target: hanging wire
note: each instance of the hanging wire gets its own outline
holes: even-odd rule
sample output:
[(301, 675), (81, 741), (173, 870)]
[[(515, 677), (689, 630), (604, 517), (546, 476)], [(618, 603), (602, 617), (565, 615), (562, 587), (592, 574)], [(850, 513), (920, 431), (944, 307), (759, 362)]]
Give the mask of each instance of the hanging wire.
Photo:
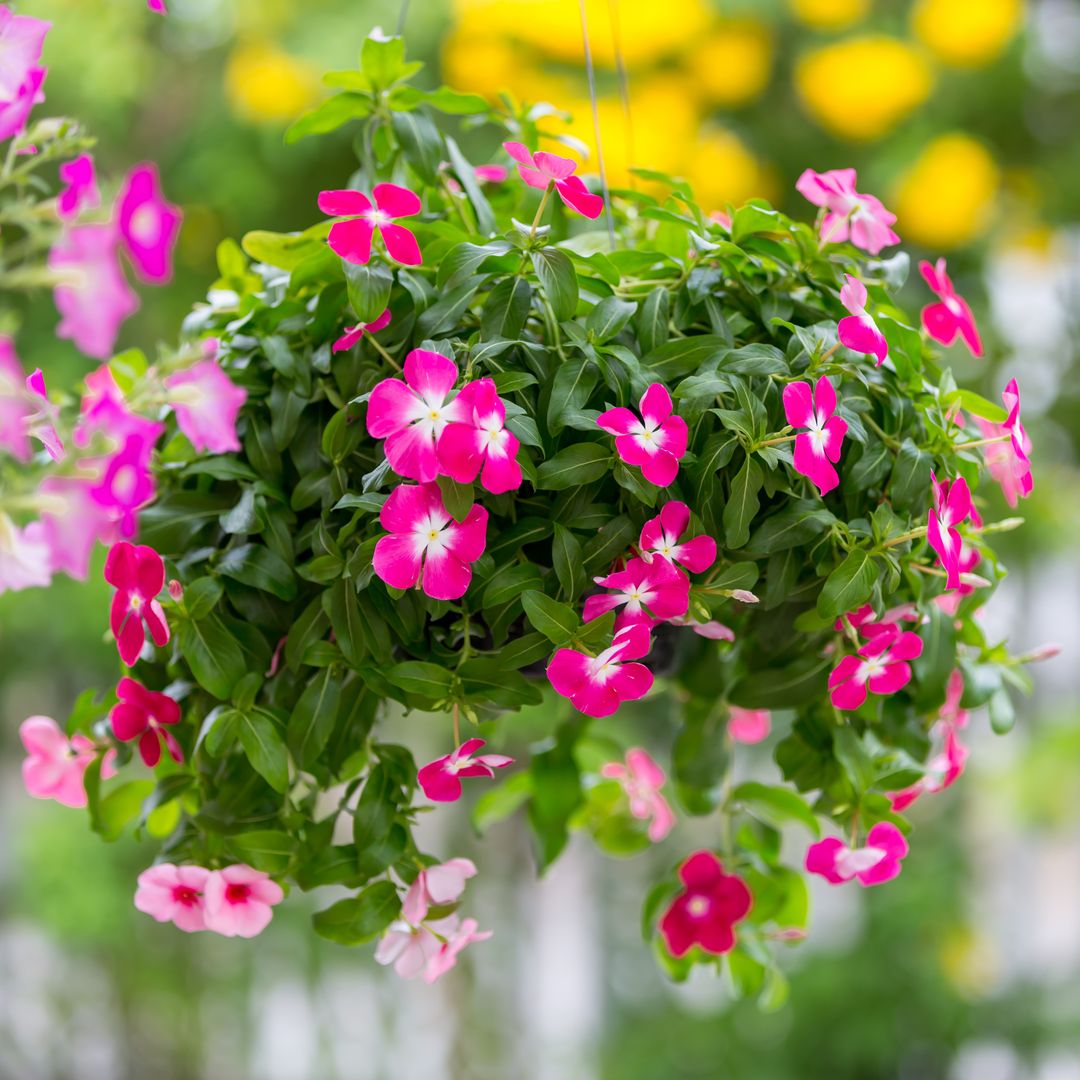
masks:
[(409, 6), (409, 0), (402, 0), (401, 6), (399, 14), (396, 33), (400, 37), (403, 33), (408, 12)]
[(591, 49), (586, 8), (586, 0), (578, 0), (583, 38), (584, 52), (592, 112), (594, 134), (603, 196), (606, 212), (607, 225), (611, 250), (615, 249), (615, 231), (611, 208), (611, 203), (602, 145), (595, 74)]
[[(621, 23), (619, 13), (619, 0), (609, 0), (609, 13), (613, 42), (620, 99), (623, 112), (627, 164), (632, 168), (636, 162), (636, 157), (634, 131), (629, 91), (629, 77), (622, 50)], [(637, 179), (633, 172), (629, 172), (629, 182), (632, 189), (636, 189)]]

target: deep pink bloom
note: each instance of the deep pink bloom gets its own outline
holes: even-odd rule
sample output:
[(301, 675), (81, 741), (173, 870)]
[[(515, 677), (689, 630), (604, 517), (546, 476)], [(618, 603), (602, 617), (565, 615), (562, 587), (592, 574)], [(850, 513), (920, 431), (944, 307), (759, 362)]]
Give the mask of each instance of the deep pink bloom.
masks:
[(333, 352), (343, 351), (351, 348), (358, 343), (365, 333), (375, 333), (385, 328), (391, 321), (391, 312), (388, 307), (374, 322), (366, 324), (362, 323), (346, 330), (334, 343), (332, 348)]
[(150, 11), (164, 15), (168, 14), (166, 3), (166, 0), (147, 0), (147, 6)]
[(128, 742), (138, 738), (140, 755), (147, 766), (153, 768), (160, 761), (162, 740), (173, 759), (178, 763), (183, 761), (183, 752), (169, 728), (181, 720), (181, 710), (177, 702), (167, 694), (149, 690), (130, 677), (122, 677), (117, 686), (119, 702), (110, 713), (110, 721), (114, 735), (120, 742)]
[(589, 192), (580, 177), (574, 175), (577, 167), (573, 160), (545, 152), (538, 152), (534, 155), (522, 143), (509, 141), (503, 144), (504, 149), (516, 161), (520, 178), (529, 186), (543, 190), (551, 184), (567, 206), (586, 217), (596, 219), (604, 209), (603, 198)]
[(401, 920), (392, 923), (378, 943), (374, 956), (376, 962), (382, 965), (393, 964), (397, 976), (410, 980), (421, 974), (433, 956), (441, 950), (442, 946), (439, 936), (448, 937), (459, 927), (459, 921), (457, 915), (451, 915), (444, 919), (435, 921), (423, 926), (413, 926)]
[(847, 614), (836, 620), (834, 627), (837, 632), (845, 632), (845, 622), (859, 634), (869, 639), (883, 633), (895, 633), (899, 628), (899, 624), (905, 621), (918, 623), (920, 619), (916, 606), (909, 603), (889, 609), (878, 620), (872, 605), (866, 604), (855, 611)]
[(856, 170), (849, 168), (818, 173), (808, 168), (801, 175), (795, 185), (797, 190), (813, 204), (827, 209), (821, 224), (820, 235), (822, 243), (850, 241), (856, 246), (874, 255), (878, 254), (883, 247), (899, 243), (900, 239), (891, 227), (896, 221), (895, 215), (888, 211), (875, 196), (857, 193), (856, 188)]
[[(42, 716), (32, 716), (20, 724), (19, 735), (27, 754), (22, 764), (22, 774), (25, 788), (32, 797), (43, 799), (53, 799), (65, 806), (79, 808), (87, 806), (87, 797), (84, 785), (84, 774), (88, 768), (102, 753), (89, 738), (81, 733), (75, 733), (69, 738), (53, 719)], [(115, 775), (115, 750), (109, 750), (104, 755), (101, 771), (102, 779)]]
[(724, 873), (721, 861), (711, 851), (701, 850), (690, 855), (679, 868), (678, 874), (684, 886), (660, 920), (659, 928), (669, 951), (674, 957), (682, 957), (695, 945), (709, 953), (719, 955), (732, 951), (735, 944), (734, 926), (751, 911), (753, 897), (742, 878)]
[(41, 522), (32, 522), (22, 528), (15, 526), (7, 516), (0, 511), (0, 594), (6, 591), (19, 591), (27, 588), (47, 586), (51, 582), (52, 572), (51, 554)]
[(808, 872), (821, 875), (832, 884), (842, 884), (855, 878), (864, 887), (887, 882), (900, 874), (901, 861), (908, 852), (908, 844), (900, 830), (890, 822), (879, 822), (870, 829), (865, 846), (851, 849), (836, 837), (826, 838), (811, 845), (806, 853), (805, 868)]
[(171, 922), (184, 932), (190, 933), (206, 929), (205, 914), (205, 891), (212, 871), (198, 866), (165, 863), (153, 866), (142, 872), (137, 879), (138, 885), (134, 900), (135, 908), (160, 922)]
[(643, 748), (632, 748), (627, 751), (625, 763), (611, 762), (603, 764), (599, 772), (605, 778), (617, 780), (627, 795), (631, 814), (636, 819), (649, 821), (648, 838), (655, 843), (662, 841), (676, 824), (676, 818), (667, 801), (661, 793), (666, 778), (663, 770)]
[(237, 415), (247, 399), (247, 391), (233, 382), (215, 359), (206, 359), (164, 378), (164, 385), (167, 391), (166, 400), (173, 410), (179, 427), (188, 438), (197, 452), (208, 451), (214, 455), (240, 450), (241, 444), (236, 432)]
[(771, 714), (769, 710), (746, 709), (730, 705), (727, 730), (730, 737), (736, 742), (747, 744), (756, 744), (767, 738), (771, 730)]
[(465, 918), (458, 927), (451, 931), (445, 942), (441, 943), (439, 949), (429, 959), (423, 975), (425, 981), (430, 985), (456, 965), (457, 957), (469, 944), (486, 940), (492, 936), (492, 931), (479, 931), (477, 921), (472, 918)]
[(923, 650), (923, 641), (914, 633), (897, 628), (889, 632), (877, 634), (858, 650), (858, 655), (846, 655), (831, 673), (828, 682), (832, 704), (839, 710), (853, 710), (859, 708), (866, 699), (868, 689), (876, 694), (893, 694), (911, 682), (912, 672), (907, 661), (920, 656)]
[(505, 425), (505, 404), (498, 395), (494, 381), (488, 377), (467, 384), (453, 402), (461, 419), (447, 424), (438, 440), (437, 454), (440, 471), (460, 483), (471, 483), (479, 474), (481, 484), (487, 491), (498, 494), (519, 488), (522, 481), (522, 472), (517, 460), (520, 441)]
[(484, 776), (493, 777), (495, 768), (506, 768), (515, 760), (504, 755), (476, 753), (485, 745), (484, 739), (472, 738), (467, 740), (452, 752), (429, 763), (418, 771), (418, 781), (428, 799), (439, 802), (450, 802), (458, 800), (462, 793), (461, 778)]
[(118, 197), (116, 211), (119, 234), (136, 272), (141, 279), (153, 284), (164, 284), (172, 279), (172, 255), (182, 219), (181, 209), (166, 200), (163, 194), (156, 165), (152, 163), (142, 163), (131, 170)]
[(447, 400), (459, 373), (454, 362), (438, 353), (416, 348), (407, 355), (404, 366), (404, 379), (388, 378), (381, 381), (371, 390), (367, 411), (367, 429), (372, 438), (385, 439), (384, 452), (391, 466), (399, 475), (425, 483), (434, 480), (439, 472), (437, 443), (450, 422), (467, 422), (469, 414), (460, 396)]
[(946, 590), (956, 589), (960, 584), (960, 560), (962, 541), (956, 526), (967, 519), (972, 509), (970, 492), (967, 483), (962, 477), (952, 481), (944, 480), (939, 482), (932, 472), (932, 486), (935, 506), (929, 511), (927, 540), (933, 550), (937, 553), (946, 572)]
[(956, 615), (963, 597), (975, 592), (976, 584), (965, 580), (965, 575), (970, 575), (981, 560), (981, 556), (978, 550), (961, 540), (960, 550), (957, 562), (957, 567), (960, 577), (960, 582), (957, 588), (934, 597), (933, 602), (939, 609), (950, 615)]
[(690, 521), (690, 509), (686, 504), (678, 501), (669, 501), (662, 507), (659, 515), (648, 520), (642, 528), (639, 541), (641, 556), (646, 562), (651, 562), (655, 556), (683, 566), (691, 573), (702, 573), (712, 566), (716, 558), (716, 541), (711, 537), (704, 534), (680, 543), (680, 539), (687, 529)]
[(666, 388), (658, 382), (649, 386), (640, 400), (640, 420), (630, 409), (619, 407), (603, 412), (596, 422), (604, 430), (616, 436), (616, 449), (624, 463), (641, 467), (644, 478), (657, 486), (666, 487), (673, 482), (678, 472), (678, 462), (686, 453), (688, 437), (687, 425), (681, 417), (672, 414), (672, 400)]
[(206, 928), (223, 936), (249, 938), (255, 937), (265, 929), (272, 919), (272, 907), (280, 903), (284, 895), (282, 888), (265, 873), (244, 864), (235, 864), (211, 873), (206, 882), (204, 897)]
[(962, 773), (968, 756), (968, 748), (961, 744), (954, 728), (949, 725), (943, 735), (943, 746), (929, 761), (924, 776), (913, 785), (889, 794), (892, 810), (898, 813), (908, 808), (923, 794), (931, 794), (940, 792), (956, 781)]
[(834, 465), (840, 458), (842, 443), (847, 431), (847, 422), (835, 415), (837, 403), (835, 391), (830, 380), (823, 375), (817, 382), (812, 395), (810, 384), (806, 382), (789, 383), (783, 390), (783, 402), (787, 421), (791, 426), (808, 429), (796, 436), (793, 459), (795, 471), (810, 479), (823, 495), (839, 485), (839, 477)]
[(946, 270), (946, 260), (940, 257), (934, 265), (924, 259), (919, 265), (920, 272), (931, 290), (938, 295), (939, 301), (925, 307), (921, 314), (923, 327), (929, 336), (943, 345), (951, 345), (959, 333), (974, 357), (982, 357), (982, 344), (973, 315), (967, 303), (956, 292)]
[(126, 437), (120, 450), (108, 459), (103, 474), (90, 490), (91, 496), (97, 504), (107, 511), (111, 519), (117, 522), (122, 536), (131, 538), (137, 530), (137, 512), (154, 497), (156, 488), (150, 468), (153, 446), (143, 436), (132, 434)]
[(686, 616), (689, 605), (689, 578), (666, 559), (655, 559), (650, 563), (636, 557), (629, 561), (625, 569), (595, 579), (596, 584), (613, 591), (606, 594), (596, 594), (586, 598), (583, 609), (583, 618), (589, 622), (609, 611), (621, 607), (615, 625), (616, 630), (637, 623), (649, 628), (658, 621)]
[(483, 164), (474, 167), (474, 175), (482, 182), (495, 184), (504, 182), (509, 175), (509, 171), (507, 167), (499, 164)]
[(85, 153), (70, 161), (59, 166), (59, 177), (66, 185), (57, 198), (57, 212), (62, 219), (67, 220), (77, 217), (82, 210), (95, 208), (101, 204), (100, 192), (98, 188), (93, 157), (89, 154)]
[(1013, 378), (1001, 395), (1007, 412), (1006, 421), (1000, 425), (975, 417), (984, 438), (1002, 440), (984, 447), (985, 460), (991, 476), (998, 482), (1009, 505), (1015, 508), (1019, 498), (1027, 497), (1033, 489), (1033, 480), (1030, 461), (1031, 443), (1020, 419), (1020, 399), (1017, 381)]
[(164, 612), (157, 598), (164, 586), (165, 572), (163, 560), (153, 548), (143, 545), (135, 546), (125, 540), (112, 545), (103, 571), (106, 581), (116, 589), (111, 606), (110, 626), (122, 660), (129, 667), (134, 665), (145, 644), (147, 630), (155, 645), (161, 647), (168, 643), (170, 635)]
[(421, 870), (407, 892), (402, 907), (403, 918), (413, 926), (419, 926), (426, 918), (431, 907), (442, 907), (455, 903), (463, 894), (467, 880), (475, 876), (477, 872), (474, 862), (466, 858), (454, 858), (440, 865), (428, 867)]
[(614, 635), (611, 646), (595, 657), (567, 648), (561, 648), (554, 655), (547, 668), (547, 678), (557, 693), (569, 699), (580, 712), (595, 717), (613, 715), (624, 701), (638, 699), (646, 695), (653, 685), (653, 675), (643, 664), (629, 662), (646, 656), (650, 648), (650, 635), (647, 626), (634, 623), (619, 630)]
[(374, 206), (368, 197), (356, 190), (329, 190), (321, 192), (318, 198), (319, 209), (327, 215), (347, 218), (334, 224), (328, 233), (328, 243), (331, 249), (348, 263), (366, 265), (371, 257), (373, 234), (378, 229), (389, 257), (405, 265), (421, 265), (422, 256), (414, 234), (409, 229), (394, 223), (395, 219), (413, 216), (421, 212), (422, 204), (419, 196), (404, 187), (389, 183), (380, 183), (373, 190)]
[(867, 292), (863, 283), (851, 275), (845, 274), (846, 283), (841, 289), (840, 295), (842, 303), (851, 314), (839, 321), (838, 328), (839, 340), (844, 346), (856, 352), (875, 355), (877, 366), (881, 365), (888, 356), (888, 344), (873, 318), (866, 312)]
[(4, 97), (0, 99), (0, 142), (21, 133), (25, 130), (30, 113), (35, 105), (44, 102), (45, 96), (41, 89), (48, 70), (42, 67), (34, 67), (26, 71), (21, 82), (12, 89), (4, 89)]
[(392, 588), (411, 589), (421, 580), (423, 592), (432, 599), (455, 600), (464, 595), (472, 578), (471, 564), (481, 557), (485, 549), (488, 512), (478, 504), (473, 504), (463, 522), (457, 523), (445, 508), (438, 484), (430, 483), (418, 485), (400, 485), (392, 491), (380, 512), (380, 523), (391, 535), (381, 538), (376, 544), (373, 561), (375, 573)]

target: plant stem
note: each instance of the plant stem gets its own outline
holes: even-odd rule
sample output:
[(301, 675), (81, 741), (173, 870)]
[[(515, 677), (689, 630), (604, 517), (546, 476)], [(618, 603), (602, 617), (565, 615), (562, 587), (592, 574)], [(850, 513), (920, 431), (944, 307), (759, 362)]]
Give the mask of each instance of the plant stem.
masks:
[(960, 451), (997, 443), (1007, 441), (1011, 439), (1011, 435), (1007, 433), (1000, 436), (971, 441), (951, 446), (953, 450)]
[(841, 343), (838, 341), (833, 345), (819, 358), (819, 363), (822, 363), (828, 360), (839, 348)]
[(554, 187), (554, 183), (550, 181), (545, 190), (532, 224), (530, 234), (530, 240), (535, 239), (536, 233), (540, 223), (541, 219)]
[(460, 731), (460, 706), (456, 701), (452, 707), (453, 734), (454, 736), (455, 749), (459, 748), (461, 744)]
[(788, 443), (795, 440), (797, 436), (793, 434), (791, 435), (778, 437), (761, 442), (757, 444), (757, 448), (760, 448)]
[(862, 421), (870, 427), (882, 440), (888, 446), (895, 451), (899, 450), (899, 443), (880, 428), (872, 418), (867, 414), (860, 416)]
[(881, 549), (884, 550), (926, 535), (929, 527), (924, 525), (914, 529), (881, 545)]
[(376, 339), (370, 332), (366, 337), (369, 342), (394, 370), (400, 372), (402, 369), (398, 363), (380, 343)]

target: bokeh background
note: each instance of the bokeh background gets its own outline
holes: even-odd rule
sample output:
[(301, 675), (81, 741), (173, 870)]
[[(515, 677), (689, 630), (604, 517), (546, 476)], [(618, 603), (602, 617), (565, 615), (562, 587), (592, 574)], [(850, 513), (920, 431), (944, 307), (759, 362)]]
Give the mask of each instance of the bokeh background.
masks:
[[(1011, 575), (984, 617), (1018, 652), (1056, 640), (1064, 655), (1036, 670), (1036, 690), (1007, 738), (976, 716), (969, 769), (958, 784), (916, 806), (913, 850), (898, 881), (881, 890), (815, 888), (811, 941), (789, 954), (790, 998), (734, 1004), (725, 985), (703, 977), (676, 988), (663, 981), (637, 933), (638, 910), (653, 867), (675, 860), (683, 835), (632, 861), (608, 862), (581, 836), (542, 882), (535, 881), (527, 834), (511, 820), (488, 833), (471, 896), (493, 939), (435, 988), (401, 983), (367, 955), (322, 943), (308, 930), (309, 900), (295, 894), (256, 944), (184, 935), (139, 916), (130, 905), (134, 878), (153, 852), (132, 840), (104, 846), (76, 812), (27, 799), (20, 784), (17, 724), (32, 712), (65, 718), (80, 690), (114, 677), (113, 652), (101, 635), (108, 596), (99, 581), (0, 597), (0, 1077), (4, 1080), (270, 1080), (419, 1078), (863, 1080), (1073, 1080), (1080, 1077), (1080, 564), (1080, 364), (1080, 0), (587, 0), (605, 158), (612, 185), (627, 185), (634, 164), (687, 176), (707, 207), (761, 195), (810, 218), (792, 184), (802, 168), (858, 167), (861, 188), (883, 197), (913, 258), (946, 255), (958, 287), (972, 300), (989, 346), (982, 362), (957, 349), (950, 359), (959, 380), (992, 398), (1016, 374), (1034, 447), (1036, 493), (1021, 507), (1028, 526), (1000, 539)], [(354, 66), (361, 40), (373, 25), (404, 29), (430, 83), (558, 105), (547, 129), (594, 143), (577, 0), (412, 0), (241, 0), (171, 0), (168, 20), (148, 14), (142, 0), (24, 0), (20, 10), (56, 21), (47, 45), (49, 112), (76, 115), (99, 136), (98, 162), (116, 174), (138, 160), (154, 159), (186, 215), (174, 284), (146, 294), (120, 345), (173, 341), (184, 313), (213, 280), (216, 243), (258, 226), (284, 232), (316, 221), (315, 193), (346, 178), (353, 160), (349, 135), (284, 145), (284, 128), (325, 94), (320, 72)], [(20, 335), (20, 353), (71, 386), (89, 365), (55, 337), (46, 299)], [(426, 839), (435, 852), (478, 854), (465, 814), (433, 814)], [(739, 769), (768, 775), (771, 744), (740, 751)], [(411, 717), (407, 739), (423, 745), (425, 717)], [(914, 309), (926, 299), (913, 281), (906, 297)]]

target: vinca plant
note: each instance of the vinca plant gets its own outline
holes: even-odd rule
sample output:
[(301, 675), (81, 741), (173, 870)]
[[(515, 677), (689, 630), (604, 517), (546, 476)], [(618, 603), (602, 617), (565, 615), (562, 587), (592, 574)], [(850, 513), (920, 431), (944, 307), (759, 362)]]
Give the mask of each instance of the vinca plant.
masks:
[[(988, 519), (987, 480), (999, 482), (1012, 506), (1032, 489), (1017, 383), (992, 402), (957, 386), (936, 343), (984, 352), (976, 325), (942, 262), (920, 266), (927, 290), (921, 328), (893, 299), (909, 270), (891, 214), (844, 169), (803, 174), (808, 221), (791, 220), (757, 199), (737, 208), (700, 207), (685, 182), (641, 170), (635, 188), (598, 195), (599, 185), (537, 130), (549, 109), (414, 86), (402, 39), (374, 33), (363, 44), (360, 69), (327, 76), (337, 93), (290, 129), (294, 139), (350, 127), (359, 158), (352, 176), (328, 176), (303, 233), (254, 232), (219, 247), (220, 277), (185, 322), (178, 349), (120, 355), (89, 376), (72, 437), (101, 441), (113, 479), (100, 528), (70, 499), (63, 528), (106, 540), (118, 684), (78, 701), (65, 730), (41, 717), (24, 724), (30, 792), (88, 807), (91, 826), (109, 840), (128, 829), (157, 840), (160, 854), (138, 881), (137, 907), (180, 928), (252, 937), (289, 893), (337, 889), (314, 917), (314, 932), (345, 946), (375, 943), (375, 957), (405, 977), (440, 978), (466, 946), (490, 936), (469, 914), (467, 883), (484, 864), (419, 846), (413, 829), (423, 811), (459, 815), (468, 788), (477, 830), (516, 813), (527, 819), (542, 872), (578, 830), (616, 857), (661, 845), (666, 871), (642, 900), (644, 936), (674, 979), (700, 964), (727, 969), (738, 992), (783, 996), (775, 952), (806, 935), (809, 873), (846, 888), (890, 881), (916, 846), (903, 810), (961, 776), (969, 712), (985, 709), (996, 732), (1009, 729), (1027, 661), (986, 636), (976, 617), (1004, 575), (991, 536), (1019, 521)], [(402, 740), (406, 714), (420, 712), (442, 755), (418, 762)], [(745, 746), (773, 733), (774, 760), (747, 778)]]

